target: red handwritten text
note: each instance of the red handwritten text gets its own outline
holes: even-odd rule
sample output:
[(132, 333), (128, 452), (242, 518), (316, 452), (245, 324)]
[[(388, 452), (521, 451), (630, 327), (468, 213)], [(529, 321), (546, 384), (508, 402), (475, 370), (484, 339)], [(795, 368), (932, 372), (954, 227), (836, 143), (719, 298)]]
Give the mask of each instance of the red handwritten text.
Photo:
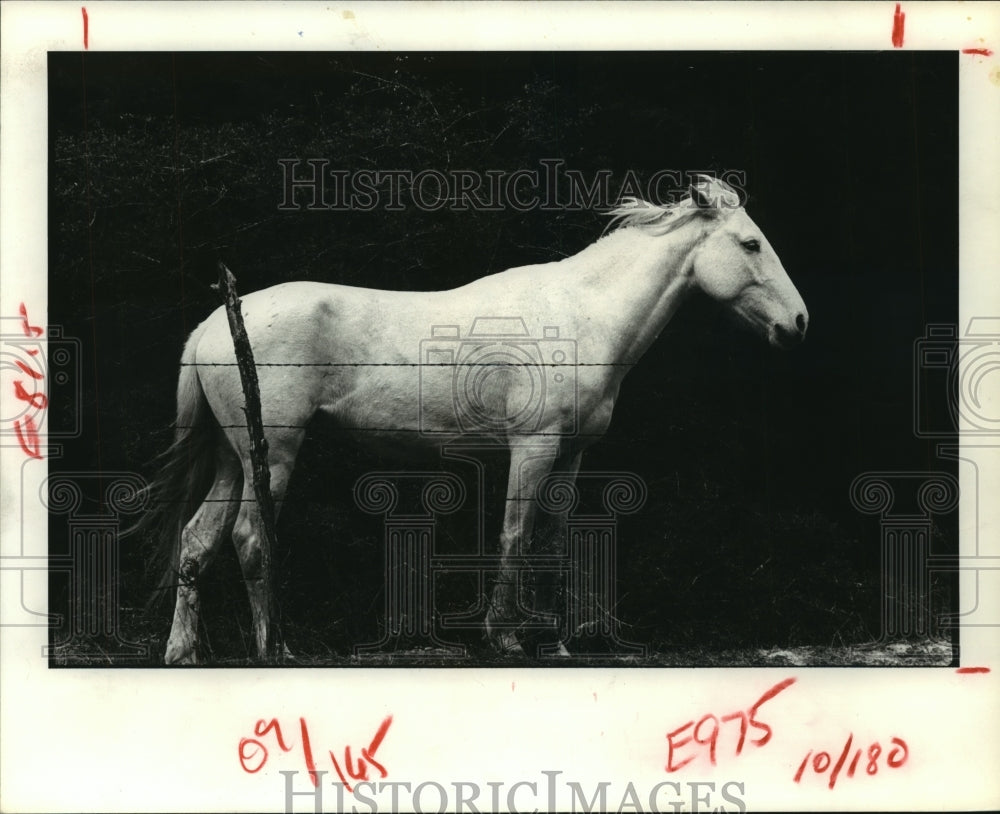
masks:
[[(352, 751), (349, 745), (345, 747), (343, 765), (331, 749), (327, 751), (340, 780), (349, 792), (353, 790), (351, 781), (366, 781), (369, 777), (369, 768), (375, 768), (383, 779), (388, 773), (384, 765), (376, 760), (375, 756), (392, 722), (392, 715), (385, 718), (366, 747), (362, 747), (356, 760), (352, 759)], [(254, 726), (253, 737), (240, 738), (238, 749), (240, 764), (245, 772), (252, 774), (262, 770), (269, 757), (269, 751), (262, 739), (272, 733), (279, 749), (283, 752), (291, 752), (296, 746), (286, 739), (278, 719), (259, 719)], [(308, 725), (305, 718), (299, 718), (300, 741), (305, 765), (314, 786), (319, 786), (319, 774), (316, 767)]]
[(38, 326), (33, 326), (29, 324), (25, 305), (21, 302), (19, 309), (19, 313), (22, 318), (22, 328), (26, 336), (31, 337), (41, 337), (44, 333), (44, 329)]
[(902, 48), (904, 40), (905, 14), (902, 11), (898, 2), (895, 7), (891, 37), (892, 45), (896, 48)]
[[(864, 766), (864, 772), (870, 776), (876, 775), (879, 767), (879, 759), (883, 753), (883, 747), (876, 741), (865, 750), (859, 747), (848, 765), (847, 761), (853, 745), (853, 732), (848, 737), (842, 750), (834, 763), (829, 752), (822, 751), (815, 754), (810, 750), (803, 759), (793, 779), (799, 784), (807, 767), (810, 763), (814, 772), (821, 775), (831, 768), (828, 784), (829, 789), (833, 789), (842, 770), (847, 765), (846, 775), (849, 779), (854, 776), (860, 764)], [(885, 755), (885, 763), (890, 768), (900, 768), (908, 759), (908, 748), (906, 742), (900, 738), (894, 736), (891, 740), (892, 746)]]
[[(14, 381), (14, 394), (17, 399), (28, 404), (38, 412), (48, 408), (48, 399), (42, 389), (34, 389), (44, 386), (44, 373), (25, 364), (21, 361), (17, 361), (16, 366), (28, 379)], [(40, 449), (41, 445), (38, 433), (38, 428), (32, 415), (28, 415), (24, 418), (16, 420), (14, 424), (14, 431), (22, 450), (31, 458), (41, 459), (42, 455)], [(21, 302), (19, 309), (22, 323), (22, 329), (26, 337), (37, 338), (44, 334), (44, 329), (29, 323), (26, 306)], [(38, 355), (38, 349), (27, 349), (27, 354), (33, 357)], [(31, 393), (25, 386), (26, 381), (32, 388)]]
[[(760, 748), (772, 739), (773, 731), (768, 724), (758, 719), (757, 715), (763, 705), (795, 682), (796, 678), (789, 678), (771, 687), (749, 708), (720, 716), (708, 713), (697, 721), (691, 720), (667, 734), (668, 746), (668, 761), (665, 768), (668, 773), (675, 772), (684, 767), (707, 749), (711, 764), (716, 765), (720, 734), (725, 724), (739, 721), (739, 735), (735, 747), (735, 755), (741, 754), (751, 728), (760, 734), (749, 738), (750, 744)], [(680, 757), (676, 754), (691, 743), (697, 744), (692, 748), (695, 753)]]

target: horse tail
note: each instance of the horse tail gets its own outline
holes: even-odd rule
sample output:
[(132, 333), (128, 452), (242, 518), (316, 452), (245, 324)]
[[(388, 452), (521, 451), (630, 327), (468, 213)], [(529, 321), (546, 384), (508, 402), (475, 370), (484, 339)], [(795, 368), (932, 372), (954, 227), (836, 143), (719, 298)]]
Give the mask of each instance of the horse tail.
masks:
[(149, 509), (143, 517), (128, 533), (143, 532), (152, 545), (151, 570), (159, 570), (161, 574), (149, 604), (157, 604), (168, 596), (177, 583), (182, 531), (195, 512), (211, 486), (215, 470), (215, 445), (218, 441), (218, 428), (204, 394), (195, 360), (197, 346), (207, 325), (203, 322), (190, 335), (183, 351), (177, 389), (177, 406), (173, 444), (155, 460), (160, 466), (159, 474), (145, 489)]

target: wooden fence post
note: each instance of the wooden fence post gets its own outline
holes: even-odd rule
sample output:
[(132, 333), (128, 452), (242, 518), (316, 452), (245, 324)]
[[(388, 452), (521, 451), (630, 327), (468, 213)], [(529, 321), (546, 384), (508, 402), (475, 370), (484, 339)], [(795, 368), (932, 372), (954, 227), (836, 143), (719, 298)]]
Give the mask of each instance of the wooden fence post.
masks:
[(276, 545), (276, 522), (274, 505), (270, 489), (270, 476), (268, 462), (268, 445), (263, 430), (259, 384), (252, 350), (245, 328), (233, 273), (219, 261), (219, 282), (213, 286), (223, 298), (233, 339), (235, 353), (246, 403), (244, 408), (249, 436), (251, 458), (253, 466), (253, 484), (263, 532), (261, 551), (261, 581), (267, 629), (264, 641), (257, 641), (261, 657), (268, 663), (277, 663), (281, 644), (278, 610), (274, 597), (273, 584), (272, 555)]

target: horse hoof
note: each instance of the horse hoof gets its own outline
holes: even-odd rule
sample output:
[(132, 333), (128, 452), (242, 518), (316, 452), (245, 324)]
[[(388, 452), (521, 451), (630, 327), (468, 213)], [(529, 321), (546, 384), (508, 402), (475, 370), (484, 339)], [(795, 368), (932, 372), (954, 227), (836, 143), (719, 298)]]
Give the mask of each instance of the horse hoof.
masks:
[(195, 665), (199, 663), (196, 655), (193, 651), (189, 651), (180, 653), (172, 652), (168, 650), (164, 658), (164, 663), (169, 666), (174, 666)]
[(509, 656), (524, 656), (525, 653), (515, 634), (511, 632), (498, 635), (494, 640), (497, 648), (502, 655)]

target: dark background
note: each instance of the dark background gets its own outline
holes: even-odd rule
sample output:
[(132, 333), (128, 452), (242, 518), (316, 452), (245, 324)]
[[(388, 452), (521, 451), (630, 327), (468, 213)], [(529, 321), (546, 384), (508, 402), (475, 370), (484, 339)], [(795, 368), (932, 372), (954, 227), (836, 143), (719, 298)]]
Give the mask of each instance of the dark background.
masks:
[[(662, 169), (746, 172), (750, 214), (768, 237), (810, 309), (807, 343), (791, 353), (774, 352), (703, 299), (687, 305), (626, 380), (610, 431), (584, 458), (584, 470), (634, 470), (650, 487), (646, 507), (619, 524), (619, 608), (624, 636), (655, 651), (854, 644), (880, 635), (878, 521), (853, 510), (847, 493), (854, 477), (867, 470), (955, 471), (913, 432), (913, 345), (929, 323), (954, 323), (957, 316), (957, 57), (949, 53), (893, 53), (51, 54), (49, 60), (50, 225), (49, 320), (83, 341), (82, 437), (69, 442), (51, 469), (156, 473), (154, 458), (170, 443), (178, 360), (186, 335), (217, 306), (215, 263), (221, 259), (235, 272), (241, 293), (298, 278), (408, 290), (447, 288), (511, 266), (560, 259), (596, 241), (607, 220), (597, 211), (523, 212), (387, 211), (281, 212), (281, 158), (327, 158), (336, 169), (534, 170), (548, 157), (585, 172), (613, 170), (612, 191), (630, 169), (642, 180)], [(382, 575), (380, 523), (354, 509), (349, 489), (359, 475), (384, 465), (319, 424), (306, 441), (278, 530), (283, 625), (294, 651), (318, 662), (348, 655), (353, 645), (378, 637)], [(247, 606), (228, 545), (205, 589), (206, 645), (219, 662), (248, 656)], [(140, 612), (155, 581), (142, 539), (128, 538), (122, 546), (121, 602), (125, 635), (151, 644), (158, 660), (169, 626), (169, 608)], [(956, 519), (935, 518), (934, 553), (956, 550)], [(955, 602), (949, 583), (936, 584), (936, 612)], [(49, 535), (55, 551), (66, 534), (55, 518)], [(940, 404), (920, 403), (934, 422)], [(475, 604), (457, 588), (456, 605)], [(54, 605), (66, 595), (55, 581)]]

